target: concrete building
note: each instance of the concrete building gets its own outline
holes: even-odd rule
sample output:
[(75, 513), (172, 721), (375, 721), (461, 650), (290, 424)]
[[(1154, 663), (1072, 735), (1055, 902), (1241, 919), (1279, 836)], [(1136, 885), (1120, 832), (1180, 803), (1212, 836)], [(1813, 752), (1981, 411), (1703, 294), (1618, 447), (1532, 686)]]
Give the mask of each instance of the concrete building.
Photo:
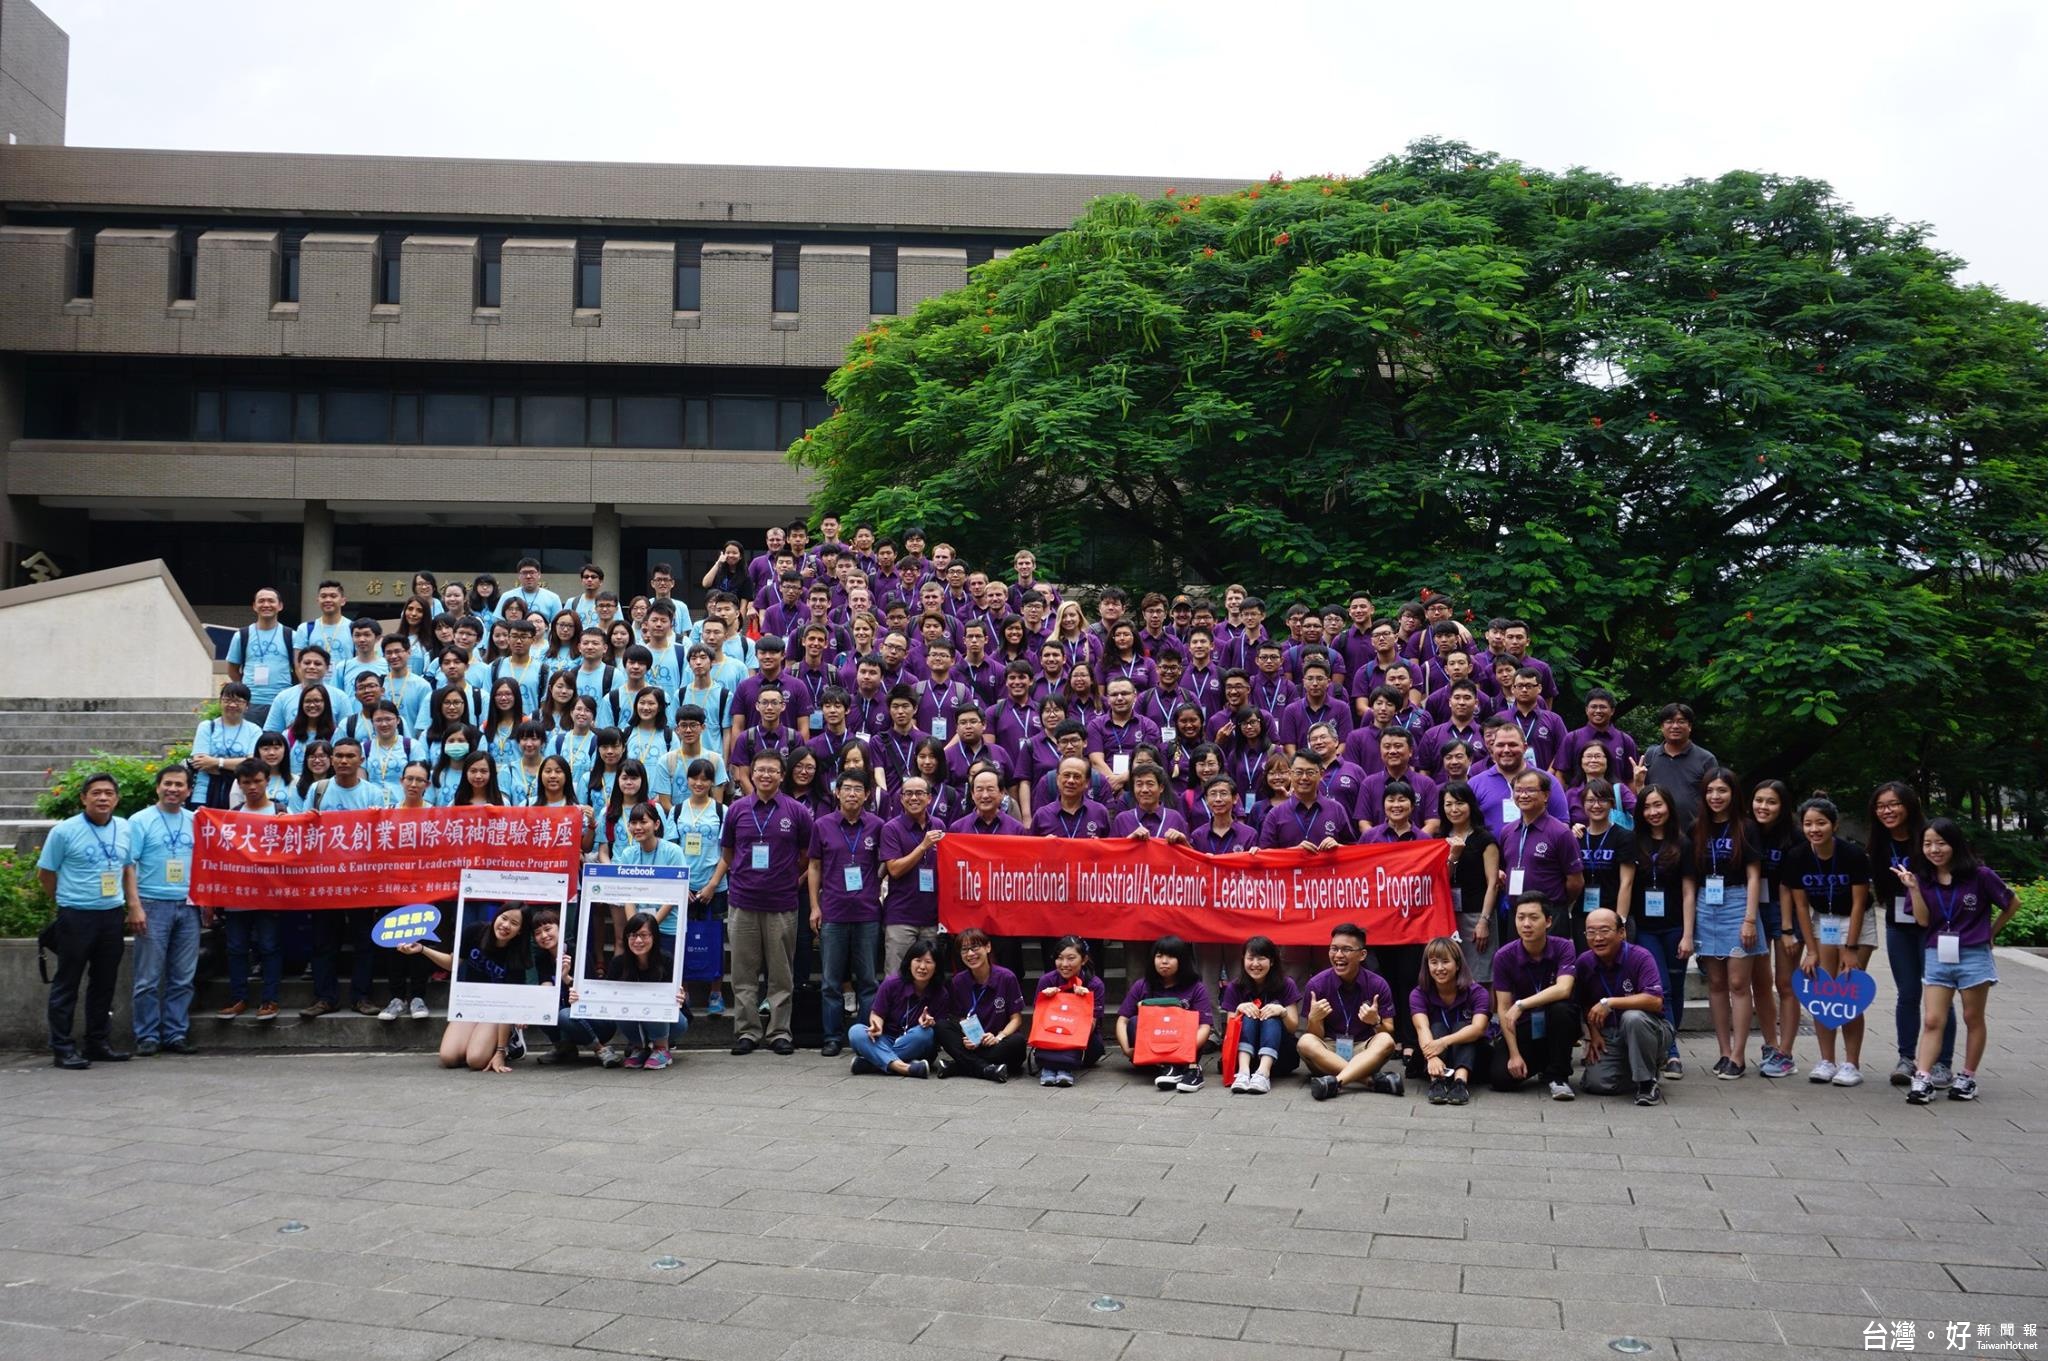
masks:
[(765, 528), (806, 511), (808, 489), (783, 450), (829, 411), (821, 385), (862, 327), (964, 283), (973, 265), (1063, 227), (1104, 192), (1160, 193), (1167, 180), (869, 170), (450, 160), (101, 149), (62, 145), (67, 39), (25, 0), (0, 5), (0, 294), (0, 442), (7, 507), (0, 523), (9, 585), (38, 551), (69, 573), (162, 557), (204, 618), (240, 622), (255, 584), (277, 583), (291, 609), (323, 575), (341, 576), (365, 613), (421, 569), (464, 577), (536, 555), (559, 589), (588, 556), (626, 590), (641, 586), (651, 561), (670, 560), (693, 588), (728, 536), (754, 545)]

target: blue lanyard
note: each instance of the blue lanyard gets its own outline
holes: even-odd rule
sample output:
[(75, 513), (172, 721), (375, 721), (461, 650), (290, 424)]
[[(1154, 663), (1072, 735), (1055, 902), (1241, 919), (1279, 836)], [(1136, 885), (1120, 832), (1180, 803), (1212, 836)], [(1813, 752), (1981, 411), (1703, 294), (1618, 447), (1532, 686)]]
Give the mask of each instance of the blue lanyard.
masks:
[(1065, 836), (1070, 839), (1078, 838), (1082, 825), (1082, 819), (1086, 816), (1085, 808), (1075, 815), (1073, 823), (1069, 826), (1066, 813), (1055, 805), (1056, 817)]
[[(119, 829), (109, 819), (109, 835), (103, 839), (95, 829), (89, 831), (100, 850), (105, 864), (110, 867), (117, 867), (121, 862), (119, 852)], [(92, 829), (94, 825), (87, 819), (86, 824), (88, 829)]]
[[(769, 840), (767, 833), (767, 825), (768, 819), (759, 813), (759, 803), (757, 799), (755, 807), (749, 810), (749, 816), (755, 827), (757, 840), (765, 845)], [(772, 802), (769, 806), (771, 815), (774, 810)]]
[[(175, 855), (182, 849), (192, 846), (193, 838), (188, 830), (193, 816), (189, 810), (181, 810), (177, 831), (173, 832), (165, 824), (164, 837), (168, 854)], [(104, 855), (107, 849), (103, 843), (102, 850)], [(159, 813), (159, 824), (164, 823)]]
[(1309, 810), (1309, 818), (1304, 820), (1298, 800), (1290, 800), (1288, 807), (1291, 816), (1296, 823), (1301, 841), (1309, 841), (1313, 839), (1310, 833), (1310, 825), (1314, 818), (1320, 811), (1319, 805), (1312, 805)]
[(1945, 933), (1951, 929), (1958, 912), (1962, 886), (1952, 883), (1947, 900), (1943, 901), (1939, 889), (1930, 884), (1929, 886), (1942, 919), (1942, 929)]
[(1589, 861), (1601, 857), (1613, 829), (1612, 825), (1602, 832), (1598, 843), (1593, 843), (1588, 840), (1582, 840), (1582, 845), (1585, 850), (1584, 858)]
[(862, 824), (856, 820), (849, 829), (843, 817), (840, 820), (844, 837), (844, 849), (849, 862), (855, 861), (857, 855), (855, 844), (862, 830)]

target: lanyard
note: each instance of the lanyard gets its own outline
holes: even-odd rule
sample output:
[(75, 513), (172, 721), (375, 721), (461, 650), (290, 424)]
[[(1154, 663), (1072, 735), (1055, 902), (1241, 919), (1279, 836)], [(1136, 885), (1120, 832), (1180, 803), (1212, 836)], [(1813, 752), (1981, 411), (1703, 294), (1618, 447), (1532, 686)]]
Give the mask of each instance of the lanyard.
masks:
[[(243, 749), (239, 740), (228, 742), (224, 751), (221, 739), (219, 720), (212, 720), (209, 724), (209, 755), (217, 757), (229, 757), (240, 758), (249, 754)], [(233, 736), (239, 739), (240, 733), (238, 728)]]
[(1515, 868), (1519, 870), (1526, 868), (1526, 847), (1531, 825), (1528, 820), (1521, 821)]
[(1583, 837), (1581, 843), (1584, 850), (1584, 858), (1589, 861), (1604, 858), (1604, 849), (1614, 827), (1610, 824), (1608, 828), (1602, 831), (1598, 843), (1594, 843)]
[(1064, 836), (1069, 839), (1074, 839), (1079, 837), (1083, 819), (1086, 815), (1085, 808), (1075, 814), (1072, 825), (1068, 824), (1066, 812), (1055, 805), (1056, 818), (1060, 825)]
[(1951, 888), (1947, 899), (1943, 899), (1939, 889), (1930, 884), (1936, 905), (1941, 915), (1941, 927), (1943, 932), (1948, 932), (1952, 927), (1955, 919), (1958, 914), (1961, 895), (1961, 886), (1952, 882)]
[[(1440, 999), (1432, 1003), (1432, 1007), (1442, 1028), (1435, 1038), (1439, 1039), (1462, 1028), (1463, 1024), (1469, 1024), (1469, 1019), (1464, 1018), (1462, 1001), (1456, 1005), (1455, 1009), (1443, 1005)], [(1460, 1018), (1460, 1023), (1454, 1023), (1454, 1018)]]
[(857, 821), (849, 827), (842, 816), (840, 820), (844, 839), (844, 849), (849, 862), (854, 861), (857, 857), (855, 844), (862, 830), (862, 824)]
[(1300, 839), (1304, 841), (1314, 840), (1310, 834), (1311, 824), (1320, 811), (1319, 805), (1311, 805), (1308, 810), (1308, 817), (1304, 819), (1301, 805), (1298, 800), (1291, 800), (1288, 806), (1290, 814), (1296, 823)]
[(1724, 836), (1711, 836), (1708, 841), (1708, 849), (1710, 876), (1719, 877), (1724, 848), (1731, 860), (1734, 832), (1732, 822), (1725, 825), (1728, 833)]
[[(755, 827), (758, 842), (768, 843), (767, 827), (768, 819), (760, 814), (759, 810), (761, 801), (757, 799), (754, 808), (749, 810), (749, 816)], [(768, 807), (771, 814), (774, 810), (774, 804), (770, 803)]]
[(119, 851), (120, 832), (109, 820), (109, 836), (102, 838), (88, 818), (86, 824), (93, 838), (100, 850), (105, 864), (110, 867), (118, 866), (121, 862)]
[[(1206, 835), (1208, 842), (1207, 853), (1212, 854), (1228, 853), (1218, 848), (1226, 846), (1234, 839), (1227, 833), (1217, 833), (1212, 822), (1205, 825), (1199, 830)], [(1235, 829), (1236, 824), (1233, 822), (1230, 828)]]
[(1147, 824), (1145, 811), (1141, 808), (1134, 809), (1138, 827), (1146, 830), (1149, 834), (1162, 835), (1165, 829), (1165, 814), (1163, 809), (1158, 811), (1158, 829), (1156, 833)]
[[(1618, 996), (1628, 996), (1634, 994), (1621, 991), (1620, 985), (1610, 978), (1604, 965), (1596, 967), (1596, 972), (1605, 997), (1609, 999)], [(1621, 984), (1629, 981), (1625, 965), (1621, 974)]]
[[(172, 831), (164, 821), (160, 812), (158, 821), (165, 826), (164, 838), (168, 855), (176, 855), (181, 849), (193, 846), (193, 839), (189, 830), (193, 820), (193, 814), (188, 810), (181, 810), (176, 832)], [(104, 855), (107, 847), (103, 844), (102, 849)]]
[(1835, 889), (1833, 869), (1839, 854), (1838, 850), (1836, 855), (1830, 855), (1824, 865), (1816, 853), (1813, 857), (1816, 865), (1821, 871), (1827, 895), (1827, 906), (1825, 910), (1827, 915), (1835, 915)]

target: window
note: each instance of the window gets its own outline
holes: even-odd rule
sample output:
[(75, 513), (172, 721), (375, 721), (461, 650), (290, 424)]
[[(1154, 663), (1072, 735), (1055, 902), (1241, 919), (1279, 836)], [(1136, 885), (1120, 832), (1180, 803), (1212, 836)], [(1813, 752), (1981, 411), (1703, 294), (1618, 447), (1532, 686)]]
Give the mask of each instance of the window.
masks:
[(457, 445), (480, 446), (487, 443), (490, 401), (484, 394), (429, 394), (423, 399), (421, 442), (430, 445)]
[(420, 399), (418, 393), (401, 393), (394, 396), (392, 406), (392, 441), (399, 444), (415, 444), (419, 442), (420, 428)]
[(184, 301), (196, 299), (196, 272), (197, 250), (200, 228), (182, 228), (177, 231), (175, 262), (175, 300)]
[(216, 391), (201, 391), (196, 394), (194, 409), (194, 440), (202, 442), (217, 442), (221, 440), (221, 413), (220, 394)]
[(489, 443), (495, 446), (510, 446), (518, 443), (517, 399), (509, 395), (496, 395), (492, 397), (490, 438)]
[(171, 440), (187, 438), (190, 432), (191, 411), (189, 398), (180, 385), (168, 383), (123, 384), (119, 393), (121, 438), (131, 440)]
[(305, 230), (294, 229), (282, 232), (280, 240), (280, 267), (278, 301), (294, 303), (300, 301), (301, 275), (301, 251)]
[(799, 243), (786, 241), (774, 243), (772, 262), (772, 311), (790, 314), (799, 311)]
[(96, 233), (93, 228), (80, 229), (75, 259), (72, 297), (82, 299), (93, 298), (94, 278), (96, 259)]
[(698, 311), (701, 307), (701, 240), (683, 240), (676, 243), (674, 293), (674, 311)]
[(683, 447), (695, 449), (711, 448), (710, 429), (710, 404), (707, 399), (688, 399), (684, 404), (685, 417)]
[(898, 308), (898, 254), (896, 244), (874, 244), (870, 248), (870, 288), (869, 311), (872, 315), (884, 316), (895, 315)]
[(595, 396), (589, 399), (589, 443), (594, 446), (611, 446), (614, 442), (614, 399), (608, 396)]
[(293, 439), (300, 443), (320, 443), (320, 401), (318, 393), (300, 392), (296, 398)]
[(520, 398), (520, 443), (527, 446), (577, 446), (586, 444), (584, 398), (580, 395), (547, 395), (531, 394)]
[(778, 417), (776, 447), (786, 447), (804, 436), (805, 403), (800, 399), (784, 399), (778, 403)]
[(398, 305), (401, 300), (401, 277), (403, 232), (386, 232), (381, 235), (377, 274), (376, 303), (386, 305)]
[(390, 395), (386, 392), (343, 391), (327, 393), (323, 404), (323, 422), (324, 442), (348, 444), (388, 443), (390, 439)]
[(625, 447), (650, 448), (675, 448), (682, 446), (682, 404), (679, 398), (654, 396), (623, 396), (617, 399), (616, 443)]
[(227, 393), (225, 416), (225, 438), (231, 442), (275, 443), (290, 440), (292, 427), (292, 399), (290, 393), (236, 390)]
[(721, 449), (765, 450), (775, 448), (776, 403), (766, 399), (720, 398), (714, 402), (712, 429), (712, 447)]
[(969, 269), (989, 261), (993, 258), (993, 247), (986, 244), (970, 244), (965, 249), (966, 264)]
[(602, 307), (602, 240), (583, 237), (577, 241), (574, 307), (585, 309), (596, 309)]
[(491, 308), (501, 307), (502, 261), (502, 248), (505, 237), (493, 235), (481, 238), (479, 245), (479, 261), (477, 287), (477, 306)]

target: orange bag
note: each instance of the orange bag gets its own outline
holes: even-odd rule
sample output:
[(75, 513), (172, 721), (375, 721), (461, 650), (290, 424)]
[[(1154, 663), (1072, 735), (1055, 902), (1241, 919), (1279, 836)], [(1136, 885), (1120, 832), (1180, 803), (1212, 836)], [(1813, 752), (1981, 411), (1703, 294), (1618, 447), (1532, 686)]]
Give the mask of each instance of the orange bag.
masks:
[(1191, 1064), (1196, 1060), (1198, 1053), (1197, 1033), (1203, 1019), (1197, 1013), (1183, 1006), (1141, 1005), (1137, 1009), (1133, 1047), (1135, 1064), (1142, 1066)]
[(1055, 1051), (1081, 1051), (1087, 1047), (1094, 1024), (1093, 997), (1088, 991), (1063, 991), (1040, 993), (1035, 1007), (1028, 1042), (1030, 1048)]
[(1244, 1017), (1239, 1011), (1232, 1010), (1226, 1022), (1220, 1061), (1220, 1074), (1225, 1084), (1234, 1083), (1238, 1063)]

